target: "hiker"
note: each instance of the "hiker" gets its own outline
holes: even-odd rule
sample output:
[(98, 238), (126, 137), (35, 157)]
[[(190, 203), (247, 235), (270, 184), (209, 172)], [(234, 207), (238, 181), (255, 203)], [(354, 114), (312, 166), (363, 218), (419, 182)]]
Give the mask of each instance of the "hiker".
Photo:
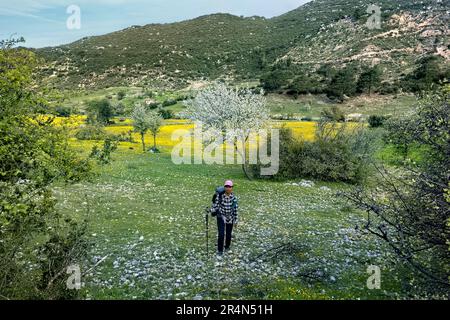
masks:
[[(219, 256), (223, 255), (224, 249), (229, 251), (232, 237), (233, 226), (237, 227), (238, 221), (238, 202), (236, 197), (233, 192), (233, 181), (229, 180), (224, 183), (224, 188), (218, 188), (213, 199), (213, 205), (211, 209), (213, 216), (217, 216), (218, 236), (218, 254)], [(224, 238), (225, 240), (225, 247), (224, 244)]]

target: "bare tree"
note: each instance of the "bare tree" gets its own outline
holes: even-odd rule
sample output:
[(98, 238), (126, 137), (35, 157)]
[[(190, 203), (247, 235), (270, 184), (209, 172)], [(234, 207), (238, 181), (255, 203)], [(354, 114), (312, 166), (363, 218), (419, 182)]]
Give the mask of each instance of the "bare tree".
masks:
[[(387, 140), (409, 148), (412, 144), (421, 151), (423, 159), (416, 163), (410, 159), (406, 159), (405, 164), (394, 172), (379, 165), (375, 165), (378, 172), (376, 188), (358, 188), (342, 195), (368, 213), (365, 228), (372, 234), (384, 240), (390, 246), (400, 259), (407, 262), (412, 268), (431, 281), (431, 288), (435, 289), (442, 286), (448, 291), (450, 272), (448, 267), (450, 260), (449, 246), (450, 242), (450, 182), (450, 111), (449, 102), (450, 93), (449, 89), (423, 98), (413, 114), (408, 117), (407, 122), (415, 125), (404, 126), (405, 119), (392, 120), (387, 128)], [(388, 139), (393, 135), (396, 139)]]

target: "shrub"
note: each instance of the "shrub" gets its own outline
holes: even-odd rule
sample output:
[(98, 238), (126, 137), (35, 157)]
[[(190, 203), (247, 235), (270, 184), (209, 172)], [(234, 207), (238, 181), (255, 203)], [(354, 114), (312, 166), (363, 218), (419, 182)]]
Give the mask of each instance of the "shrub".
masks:
[(116, 115), (120, 116), (125, 114), (125, 107), (123, 103), (118, 103), (114, 108), (114, 110), (113, 110), (115, 114)]
[(72, 113), (72, 108), (65, 106), (58, 106), (55, 108), (55, 112), (57, 116), (62, 117), (70, 117)]
[(186, 95), (182, 95), (180, 96), (179, 96), (175, 99), (178, 101), (184, 101), (195, 98), (192, 96)]
[(105, 139), (103, 146), (101, 149), (97, 146), (94, 146), (91, 152), (90, 157), (96, 160), (97, 160), (98, 163), (103, 165), (107, 164), (111, 162), (111, 155), (116, 149), (117, 151), (118, 142), (113, 139), (109, 137)]
[(371, 115), (368, 120), (368, 122), (371, 128), (377, 128), (383, 126), (384, 123), (388, 118), (384, 116), (376, 115)]
[(379, 93), (383, 95), (397, 94), (400, 90), (400, 87), (398, 83), (389, 83), (386, 82), (382, 83), (379, 89)]
[[(334, 123), (326, 122), (322, 122), (318, 124), (316, 136), (314, 141), (298, 140), (294, 138), (290, 129), (282, 129), (280, 135), (280, 168), (278, 173), (271, 178), (282, 179), (306, 178), (317, 179), (323, 181), (339, 181), (351, 183), (358, 183), (363, 181), (366, 177), (368, 172), (367, 165), (375, 150), (375, 146), (372, 134), (361, 127), (351, 129), (346, 125), (338, 125)], [(256, 165), (252, 167), (254, 174), (258, 176), (260, 169), (260, 165)]]
[(174, 112), (172, 110), (162, 109), (162, 108), (158, 110), (158, 114), (164, 119), (173, 119), (174, 117)]
[(345, 120), (345, 115), (341, 109), (336, 106), (332, 106), (331, 108), (324, 109), (321, 113), (322, 120), (323, 119), (327, 121), (344, 122)]
[(156, 102), (153, 102), (149, 104), (148, 107), (151, 111), (152, 110), (157, 109), (160, 105), (160, 104)]
[(0, 293), (0, 299), (16, 300), (27, 299), (64, 299), (73, 298), (79, 294), (75, 289), (70, 293), (64, 285), (67, 278), (66, 270), (69, 265), (82, 262), (86, 256), (85, 238), (81, 224), (72, 222), (69, 215), (56, 208), (57, 200), (53, 193), (53, 186), (56, 181), (69, 183), (82, 180), (90, 174), (90, 161), (78, 157), (77, 153), (68, 147), (68, 139), (64, 129), (54, 125), (49, 121), (38, 122), (42, 108), (46, 104), (44, 92), (30, 90), (32, 82), (32, 73), (38, 64), (33, 53), (27, 50), (11, 48), (15, 40), (5, 41), (0, 41), (0, 65), (2, 69), (0, 80)]
[(126, 92), (124, 91), (119, 91), (117, 94), (117, 98), (119, 101), (124, 99), (126, 95)]
[(177, 100), (171, 99), (167, 99), (169, 100), (165, 100), (162, 104), (163, 107), (166, 107), (170, 106), (175, 105), (177, 104)]
[(135, 142), (132, 134), (132, 132), (131, 130), (127, 132), (123, 132), (117, 135), (110, 135), (108, 136), (114, 140), (114, 141), (123, 142), (129, 142), (133, 143)]
[(415, 92), (426, 91), (431, 89), (448, 78), (450, 74), (450, 70), (449, 65), (445, 63), (444, 58), (437, 56), (426, 56), (418, 61), (417, 66), (415, 71), (403, 79), (402, 86), (405, 90)]
[(88, 126), (81, 128), (76, 132), (75, 137), (79, 140), (101, 140), (105, 139), (107, 135), (103, 128), (96, 126), (88, 125)]
[(290, 91), (286, 93), (288, 94), (292, 94), (295, 98), (297, 98), (299, 94), (318, 93), (319, 83), (315, 78), (309, 75), (302, 73), (296, 77), (290, 85), (289, 87)]

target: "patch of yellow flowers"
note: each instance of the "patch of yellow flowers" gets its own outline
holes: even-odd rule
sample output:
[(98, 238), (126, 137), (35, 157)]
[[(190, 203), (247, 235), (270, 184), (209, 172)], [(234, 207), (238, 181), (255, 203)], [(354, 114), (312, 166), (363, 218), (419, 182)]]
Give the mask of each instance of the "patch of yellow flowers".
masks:
[[(194, 130), (194, 124), (188, 120), (175, 120), (165, 120), (157, 137), (157, 146), (159, 147), (170, 148), (176, 145), (179, 141), (172, 141), (172, 134), (178, 130), (183, 130), (190, 131)], [(316, 122), (286, 121), (274, 121), (270, 123), (272, 128), (279, 128), (284, 127), (292, 129), (294, 136), (300, 138), (307, 140), (313, 140), (316, 129)], [(138, 149), (140, 148), (141, 139), (139, 134), (134, 132), (133, 132), (132, 120), (126, 119), (121, 122), (117, 120), (115, 125), (105, 127), (105, 131), (110, 134), (117, 135), (132, 131), (132, 135), (136, 143), (119, 143), (122, 147)], [(52, 122), (56, 125), (66, 126), (71, 129), (75, 130), (81, 126), (85, 125), (86, 116), (77, 116), (79, 115), (65, 118), (59, 117), (55, 118)], [(89, 147), (94, 143), (91, 141), (79, 141), (75, 139), (71, 139), (71, 142), (74, 146), (79, 147), (86, 145), (85, 147)], [(145, 136), (145, 143), (149, 146), (153, 146), (153, 136), (148, 132)]]

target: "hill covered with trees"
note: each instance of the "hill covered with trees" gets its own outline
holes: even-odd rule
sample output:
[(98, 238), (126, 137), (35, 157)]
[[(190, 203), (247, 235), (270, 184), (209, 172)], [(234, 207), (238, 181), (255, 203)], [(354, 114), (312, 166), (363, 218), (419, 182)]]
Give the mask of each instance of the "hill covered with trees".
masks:
[[(343, 91), (329, 83), (335, 81), (339, 87), (339, 79), (359, 81), (356, 77), (349, 79), (348, 74), (356, 76), (364, 75), (358, 90), (372, 91), (377, 90), (371, 82), (384, 83), (383, 91), (395, 91), (399, 81), (407, 81), (409, 85), (399, 85), (403, 88), (414, 87), (414, 77), (423, 76), (432, 81), (438, 81), (448, 75), (449, 48), (448, 13), (444, 2), (432, 0), (418, 1), (404, 1), (383, 0), (376, 2), (380, 7), (380, 28), (367, 27), (367, 22), (378, 13), (368, 9), (372, 1), (364, 0), (315, 0), (283, 15), (269, 19), (261, 17), (239, 17), (228, 14), (215, 14), (177, 23), (136, 26), (102, 36), (88, 37), (67, 45), (35, 50), (46, 62), (41, 69), (41, 75), (52, 85), (65, 88), (93, 88), (123, 85), (144, 85), (180, 88), (197, 81), (220, 79), (230, 81), (261, 80), (267, 90), (290, 89), (298, 93), (320, 90), (339, 96)], [(435, 70), (438, 74), (424, 75), (423, 59), (435, 59), (443, 70)], [(376, 64), (378, 69), (371, 70)]]

